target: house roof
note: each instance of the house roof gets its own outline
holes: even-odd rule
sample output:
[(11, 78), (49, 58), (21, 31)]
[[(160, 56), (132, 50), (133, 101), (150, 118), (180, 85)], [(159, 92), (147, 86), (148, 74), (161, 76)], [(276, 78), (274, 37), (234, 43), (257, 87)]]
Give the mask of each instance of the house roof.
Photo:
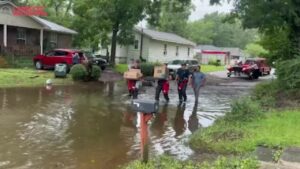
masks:
[(201, 50), (214, 50), (212, 51), (220, 50), (220, 48), (213, 45), (199, 45), (195, 48)]
[(240, 56), (244, 55), (243, 51), (239, 48), (235, 48), (223, 47), (218, 47), (211, 45), (199, 45), (195, 48), (202, 51), (218, 52), (228, 52), (231, 54), (229, 55), (236, 56)]
[(144, 34), (152, 39), (160, 41), (175, 43), (180, 44), (188, 45), (192, 46), (196, 46), (197, 45), (193, 42), (180, 36), (173, 33), (164, 32), (148, 29), (141, 28), (139, 27), (135, 27), (135, 29), (139, 32)]
[[(57, 24), (53, 22), (46, 20), (36, 16), (27, 16), (31, 18), (38, 23), (43, 26), (45, 30), (49, 30), (51, 31), (64, 33), (71, 34), (77, 34), (77, 32), (68, 28), (65, 27)], [(0, 5), (9, 4), (19, 10), (16, 5), (9, 1), (0, 1)]]
[(47, 27), (46, 29), (49, 30), (57, 32), (59, 32), (71, 34), (77, 34), (77, 32), (73, 30), (62, 26), (50, 21), (43, 19), (39, 17), (33, 16), (39, 23)]

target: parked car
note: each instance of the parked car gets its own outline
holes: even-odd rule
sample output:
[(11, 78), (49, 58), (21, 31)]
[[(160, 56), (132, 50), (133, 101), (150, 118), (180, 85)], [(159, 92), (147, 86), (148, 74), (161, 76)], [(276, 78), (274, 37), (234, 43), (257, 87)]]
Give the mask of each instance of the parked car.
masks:
[(167, 67), (169, 71), (169, 74), (173, 77), (171, 78), (175, 79), (177, 70), (180, 68), (181, 68), (181, 64), (186, 64), (188, 69), (191, 71), (197, 67), (199, 66), (199, 64), (197, 60), (191, 59), (189, 60), (174, 60), (169, 62)]
[(106, 70), (105, 69), (108, 65), (107, 59), (106, 61), (104, 58), (98, 57), (91, 52), (86, 52), (84, 53), (88, 60), (92, 62), (93, 64), (98, 65), (102, 70)]
[(250, 79), (258, 79), (260, 75), (261, 76), (265, 75), (269, 75), (271, 71), (271, 68), (267, 63), (265, 58), (248, 58), (250, 59), (246, 59), (245, 63), (237, 66), (232, 66), (228, 68), (228, 77), (230, 77), (233, 72), (236, 74), (240, 75), (241, 74), (247, 75)]
[(34, 57), (33, 59), (34, 65), (36, 69), (53, 69), (55, 66), (55, 64), (66, 64), (67, 66), (67, 70), (69, 70), (73, 64), (73, 56), (77, 54), (79, 57), (79, 63), (86, 61), (86, 59), (82, 51), (78, 50), (68, 49), (57, 49), (46, 52), (45, 54), (40, 54)]

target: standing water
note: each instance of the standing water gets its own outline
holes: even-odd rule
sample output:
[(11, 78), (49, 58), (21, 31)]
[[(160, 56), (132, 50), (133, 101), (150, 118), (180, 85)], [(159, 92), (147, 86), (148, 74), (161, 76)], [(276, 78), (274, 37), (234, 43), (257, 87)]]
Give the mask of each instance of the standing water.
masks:
[[(81, 85), (53, 87), (50, 91), (43, 88), (22, 88), (0, 89), (0, 168), (26, 169), (43, 168), (60, 168), (72, 169), (79, 168), (112, 169), (136, 159), (140, 159), (140, 144), (139, 131), (136, 114), (131, 111), (124, 83), (110, 83), (96, 84), (92, 83)], [(187, 143), (188, 136), (199, 128), (206, 127), (212, 124), (215, 118), (222, 115), (229, 110), (231, 100), (248, 92), (250, 88), (232, 88), (224, 86), (207, 86), (201, 91), (199, 103), (195, 105), (192, 91), (188, 89), (188, 102), (184, 105), (177, 106), (177, 97), (175, 88), (171, 88), (170, 95), (171, 100), (168, 105), (161, 101), (160, 111), (151, 122), (149, 133), (150, 143), (150, 158), (162, 154), (167, 154), (179, 159), (187, 159), (194, 153)], [(140, 98), (154, 98), (154, 88), (147, 88), (141, 93)]]

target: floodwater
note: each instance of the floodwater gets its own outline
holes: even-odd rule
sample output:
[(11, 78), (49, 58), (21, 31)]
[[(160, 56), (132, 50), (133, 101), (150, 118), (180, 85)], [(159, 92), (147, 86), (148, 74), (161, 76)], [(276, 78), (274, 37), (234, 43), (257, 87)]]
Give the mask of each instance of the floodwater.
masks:
[[(25, 169), (51, 169), (55, 168), (64, 169), (111, 169), (116, 168), (140, 157), (139, 123), (137, 123), (137, 115), (130, 108), (130, 102), (123, 82), (116, 83), (88, 83), (71, 86), (54, 87), (50, 92), (43, 87), (37, 88), (22, 88), (0, 89), (0, 168)], [(175, 86), (171, 86), (170, 94), (171, 100), (169, 104), (165, 104), (161, 95), (160, 111), (153, 119), (149, 127), (149, 158), (163, 154), (167, 154), (182, 160), (187, 159), (195, 153), (188, 145), (187, 142), (189, 135), (198, 129), (211, 125), (216, 117), (224, 115), (229, 109), (230, 101), (235, 98), (248, 92), (249, 87), (211, 86), (207, 86), (202, 90), (198, 105), (194, 105), (193, 91), (188, 90), (188, 102), (182, 106), (177, 106), (178, 102)], [(141, 92), (140, 98), (154, 98), (154, 88), (148, 87)]]

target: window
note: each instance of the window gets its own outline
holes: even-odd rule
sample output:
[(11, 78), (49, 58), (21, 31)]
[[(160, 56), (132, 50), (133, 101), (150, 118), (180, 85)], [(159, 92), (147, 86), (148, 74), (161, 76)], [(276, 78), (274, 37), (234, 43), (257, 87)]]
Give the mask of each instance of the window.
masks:
[(139, 47), (139, 42), (140, 41), (136, 40), (134, 42), (134, 49), (138, 49)]
[(57, 47), (57, 34), (53, 32), (51, 32), (50, 37), (50, 42), (51, 48), (53, 48)]
[(176, 46), (176, 56), (180, 55), (179, 54), (179, 46)]
[(192, 60), (191, 63), (193, 65), (198, 65), (198, 61), (194, 60)]
[(26, 44), (26, 30), (23, 28), (18, 28), (17, 31), (17, 44), (22, 44), (20, 45)]
[(190, 48), (188, 48), (188, 56), (190, 56)]
[(0, 13), (7, 14), (11, 14), (11, 11), (9, 7), (5, 6), (1, 8)]
[(51, 52), (47, 52), (46, 55), (48, 57), (54, 56), (55, 54), (55, 52), (53, 51), (49, 51)]
[(67, 56), (69, 54), (67, 52), (63, 51), (55, 51), (55, 56)]
[(163, 54), (166, 55), (167, 55), (167, 44), (164, 44), (164, 50)]

